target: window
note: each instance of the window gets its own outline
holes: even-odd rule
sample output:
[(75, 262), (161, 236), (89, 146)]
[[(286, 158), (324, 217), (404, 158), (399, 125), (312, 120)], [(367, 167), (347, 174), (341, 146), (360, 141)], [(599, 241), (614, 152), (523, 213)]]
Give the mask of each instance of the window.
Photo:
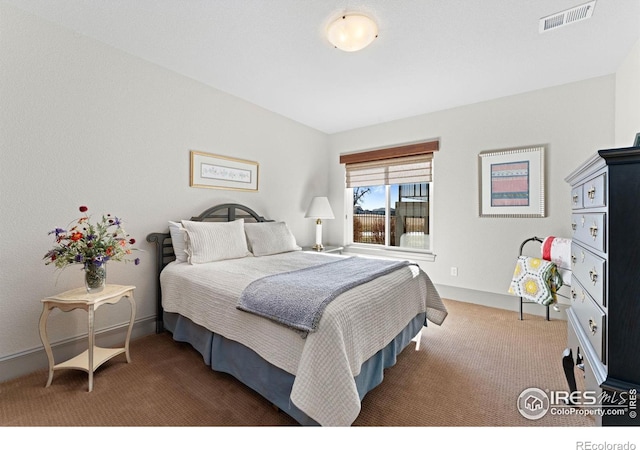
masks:
[(432, 189), (432, 154), (438, 147), (437, 140), (425, 143), (361, 153), (342, 155), (341, 162), (346, 164), (346, 179), (347, 197), (353, 201), (353, 210), (347, 216), (347, 229), (351, 230), (352, 243), (425, 251), (431, 251), (430, 212), (431, 208), (430, 193)]

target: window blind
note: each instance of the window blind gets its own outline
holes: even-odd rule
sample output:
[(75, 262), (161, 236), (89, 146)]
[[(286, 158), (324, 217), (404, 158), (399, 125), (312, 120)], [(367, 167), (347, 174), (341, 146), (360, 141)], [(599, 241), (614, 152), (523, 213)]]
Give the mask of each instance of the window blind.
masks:
[(432, 181), (432, 167), (433, 153), (439, 150), (439, 140), (432, 140), (404, 145), (341, 155), (340, 163), (345, 164), (346, 174), (346, 184), (347, 188), (379, 185), (402, 184), (423, 183)]
[(346, 163), (346, 188), (381, 185), (403, 184), (432, 182), (432, 153), (422, 155), (393, 158), (382, 160), (353, 163)]

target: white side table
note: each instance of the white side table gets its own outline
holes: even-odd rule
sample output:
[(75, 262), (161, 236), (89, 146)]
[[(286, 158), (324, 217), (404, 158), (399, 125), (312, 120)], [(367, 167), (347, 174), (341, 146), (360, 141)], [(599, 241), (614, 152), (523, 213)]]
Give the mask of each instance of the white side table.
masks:
[[(130, 363), (129, 343), (135, 317), (136, 308), (133, 293), (136, 286), (106, 285), (102, 292), (89, 294), (84, 287), (64, 292), (58, 295), (43, 299), (43, 309), (39, 324), (40, 335), (49, 361), (49, 374), (46, 387), (50, 386), (52, 382), (54, 371), (61, 369), (71, 369), (82, 370), (88, 373), (88, 391), (91, 392), (93, 388), (93, 375), (95, 370), (106, 361), (122, 353), (126, 354), (127, 363)], [(82, 353), (64, 362), (55, 364), (53, 354), (46, 330), (47, 318), (53, 308), (58, 308), (62, 311), (67, 312), (77, 309), (82, 309), (88, 312), (88, 349)], [(104, 348), (95, 346), (94, 313), (101, 305), (118, 303), (124, 296), (129, 299), (131, 306), (131, 315), (124, 347), (114, 348)]]
[(312, 247), (303, 247), (303, 251), (317, 252), (320, 253), (337, 253), (341, 254), (344, 248), (345, 247), (339, 246), (326, 246), (321, 250), (317, 250)]

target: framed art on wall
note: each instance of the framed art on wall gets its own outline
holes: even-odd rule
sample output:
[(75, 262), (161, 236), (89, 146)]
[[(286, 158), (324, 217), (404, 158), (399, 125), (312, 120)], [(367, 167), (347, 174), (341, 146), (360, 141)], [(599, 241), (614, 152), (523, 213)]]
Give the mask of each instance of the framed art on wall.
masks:
[(525, 217), (529, 218), (540, 217), (545, 217), (545, 207), (544, 146), (538, 146), (491, 151), (487, 151), (479, 153), (479, 217)]
[(241, 159), (195, 151), (190, 151), (190, 187), (237, 190), (254, 191), (258, 191), (258, 179), (259, 165), (257, 162)]

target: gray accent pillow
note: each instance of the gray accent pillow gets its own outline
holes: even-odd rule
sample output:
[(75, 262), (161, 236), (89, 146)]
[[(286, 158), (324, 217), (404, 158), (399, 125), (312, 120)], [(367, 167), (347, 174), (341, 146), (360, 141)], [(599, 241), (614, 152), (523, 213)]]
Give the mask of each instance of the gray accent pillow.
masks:
[(256, 223), (245, 223), (244, 228), (250, 250), (254, 256), (264, 256), (293, 251), (302, 250), (297, 244), (295, 238), (289, 229), (285, 222), (260, 222)]

